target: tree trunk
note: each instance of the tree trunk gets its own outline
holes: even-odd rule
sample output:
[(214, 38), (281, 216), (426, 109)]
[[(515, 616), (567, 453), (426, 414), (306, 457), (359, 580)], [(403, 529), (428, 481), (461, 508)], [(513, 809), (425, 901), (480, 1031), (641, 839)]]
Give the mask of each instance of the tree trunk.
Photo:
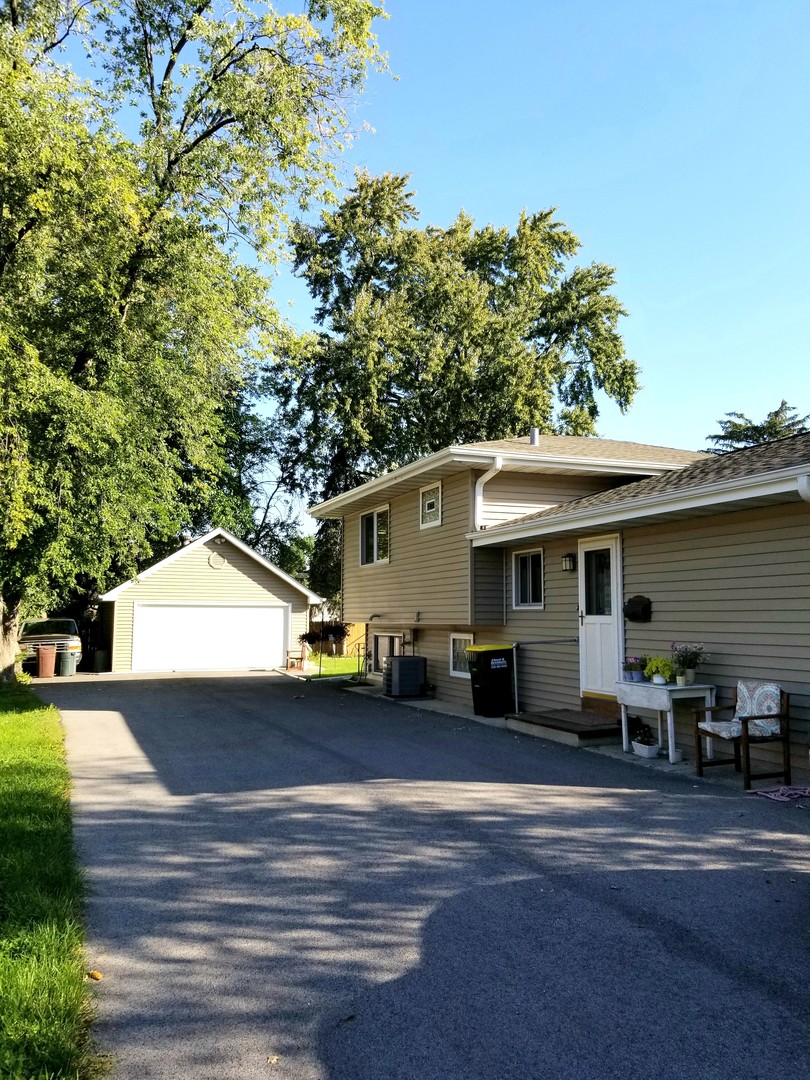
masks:
[(15, 680), (15, 661), (18, 651), (19, 614), (21, 597), (0, 594), (0, 681), (10, 682)]

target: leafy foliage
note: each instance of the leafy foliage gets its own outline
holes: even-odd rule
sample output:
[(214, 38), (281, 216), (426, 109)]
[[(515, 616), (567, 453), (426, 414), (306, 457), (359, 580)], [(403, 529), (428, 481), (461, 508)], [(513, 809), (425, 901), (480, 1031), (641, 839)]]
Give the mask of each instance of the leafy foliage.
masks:
[(721, 430), (719, 434), (707, 436), (707, 440), (716, 444), (709, 452), (719, 454), (749, 446), (772, 441), (808, 431), (807, 423), (810, 419), (810, 415), (799, 417), (795, 408), (791, 406), (783, 399), (778, 407), (767, 414), (762, 422), (756, 423), (740, 412), (730, 412), (725, 414), (726, 418), (718, 421)]
[[(359, 88), (368, 64), (380, 62), (370, 27), (379, 10), (364, 0), (312, 0), (304, 15), (285, 16), (263, 3), (219, 9), (214, 3), (162, 2), (61, 5), (12, 1), (0, 22), (0, 388), (0, 675), (12, 670), (20, 605), (44, 605), (66, 592), (78, 576), (104, 584), (108, 573), (128, 573), (191, 523), (248, 524), (250, 493), (237, 490), (239, 440), (251, 435), (244, 407), (265, 336), (274, 334), (277, 317), (267, 298), (264, 278), (237, 260), (244, 242), (269, 259), (291, 200), (300, 206), (329, 190), (347, 126), (346, 98)], [(103, 65), (104, 77), (91, 88), (54, 61), (56, 44), (79, 29)], [(135, 107), (142, 115), (140, 139), (132, 142), (119, 130), (119, 111)], [(242, 425), (233, 436), (229, 425), (237, 416)]]
[(330, 497), (384, 471), (452, 443), (498, 438), (526, 432), (532, 424), (547, 432), (594, 433), (598, 390), (626, 409), (637, 390), (637, 366), (626, 358), (617, 323), (624, 312), (611, 290), (615, 278), (609, 266), (568, 267), (580, 242), (550, 211), (521, 215), (515, 230), (479, 227), (463, 212), (448, 229), (414, 227), (417, 216), (406, 176), (360, 174), (351, 193), (315, 226), (300, 224), (294, 229), (294, 263), (316, 302), (321, 333), (282, 336), (267, 379), (287, 435), (280, 448), (281, 471), (289, 488)]

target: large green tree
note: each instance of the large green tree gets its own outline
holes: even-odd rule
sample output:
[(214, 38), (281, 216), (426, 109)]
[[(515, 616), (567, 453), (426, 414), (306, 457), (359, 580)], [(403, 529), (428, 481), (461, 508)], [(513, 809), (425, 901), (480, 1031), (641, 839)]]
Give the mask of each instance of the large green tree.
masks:
[[(268, 374), (267, 387), (279, 404), (278, 461), (289, 488), (327, 499), (391, 468), (451, 444), (526, 434), (532, 425), (548, 433), (595, 434), (599, 391), (626, 410), (638, 388), (636, 364), (627, 358), (618, 326), (623, 309), (613, 293), (614, 271), (604, 264), (573, 265), (580, 241), (549, 210), (521, 216), (515, 228), (478, 227), (462, 212), (448, 229), (418, 227), (407, 176), (362, 174), (338, 208), (323, 213), (317, 225), (298, 224), (293, 233), (294, 264), (316, 302), (317, 332), (282, 337)], [(333, 523), (319, 525), (311, 586), (329, 597), (338, 586), (335, 559), (340, 543)]]
[[(227, 509), (217, 479), (232, 469), (229, 421), (251, 378), (264, 336), (274, 331), (276, 319), (260, 275), (237, 260), (244, 243), (268, 259), (291, 204), (302, 206), (330, 189), (346, 125), (345, 103), (377, 55), (370, 25), (378, 10), (362, 0), (311, 0), (303, 15), (283, 15), (266, 5), (171, 2), (62, 5), (8, 1), (0, 19), (0, 428), (0, 673), (11, 675), (21, 609), (51, 603), (81, 575), (103, 583), (111, 567), (128, 572), (189, 523), (239, 511), (238, 494)], [(56, 46), (80, 29), (103, 66), (95, 86), (82, 84), (57, 60)], [(120, 130), (138, 112), (142, 120), (139, 134)]]
[(319, 331), (281, 339), (267, 386), (279, 402), (282, 434), (278, 449), (282, 470), (291, 487), (327, 498), (381, 472), (453, 443), (525, 434), (532, 425), (546, 432), (594, 434), (600, 391), (626, 409), (638, 388), (636, 364), (627, 358), (617, 324), (624, 312), (613, 293), (614, 271), (607, 265), (571, 266), (580, 242), (550, 211), (521, 215), (515, 229), (478, 227), (463, 212), (448, 229), (419, 228), (406, 176), (360, 174), (352, 191), (335, 210), (324, 212), (318, 225), (298, 225), (294, 232), (294, 263), (316, 302)]
[(707, 436), (707, 440), (716, 444), (709, 452), (718, 454), (779, 439), (806, 432), (810, 415), (801, 417), (797, 415), (797, 410), (783, 399), (778, 407), (767, 414), (764, 420), (758, 423), (751, 420), (742, 413), (732, 412), (725, 414), (725, 418), (718, 421), (720, 433)]

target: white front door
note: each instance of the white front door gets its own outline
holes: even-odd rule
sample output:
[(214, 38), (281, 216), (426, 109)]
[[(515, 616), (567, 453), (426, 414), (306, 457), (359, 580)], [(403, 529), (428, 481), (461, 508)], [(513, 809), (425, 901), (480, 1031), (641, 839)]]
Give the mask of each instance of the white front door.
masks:
[(618, 535), (580, 541), (578, 558), (580, 643), (580, 677), (582, 693), (615, 696), (615, 683), (620, 677), (620, 656), (622, 644), (620, 569), (620, 543)]

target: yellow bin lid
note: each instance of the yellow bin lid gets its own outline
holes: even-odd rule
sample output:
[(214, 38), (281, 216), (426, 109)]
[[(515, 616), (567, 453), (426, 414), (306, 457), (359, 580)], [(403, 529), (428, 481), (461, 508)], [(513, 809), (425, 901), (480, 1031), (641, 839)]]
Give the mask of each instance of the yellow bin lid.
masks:
[(467, 652), (474, 651), (476, 652), (481, 651), (491, 651), (507, 649), (513, 649), (513, 643), (509, 643), (474, 645), (468, 646), (466, 650)]

